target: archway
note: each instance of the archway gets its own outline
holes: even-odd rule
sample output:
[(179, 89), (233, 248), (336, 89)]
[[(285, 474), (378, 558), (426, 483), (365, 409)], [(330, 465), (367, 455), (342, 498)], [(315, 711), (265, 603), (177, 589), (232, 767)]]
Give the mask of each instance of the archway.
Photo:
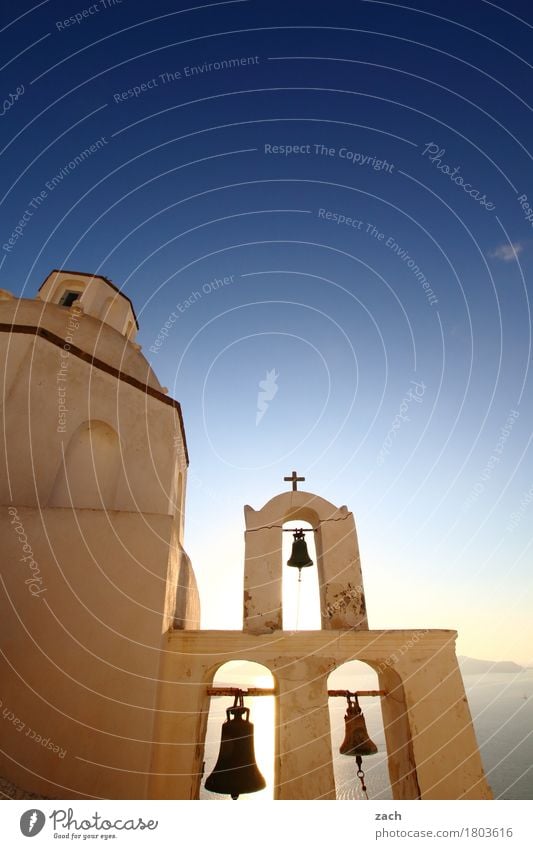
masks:
[(58, 507), (105, 509), (113, 509), (118, 479), (121, 467), (119, 438), (115, 430), (105, 422), (97, 420), (89, 420), (80, 424), (72, 436), (64, 453), (51, 494), (49, 506)]
[(368, 625), (357, 538), (353, 514), (345, 506), (337, 507), (314, 494), (302, 491), (289, 491), (274, 497), (257, 511), (248, 505), (244, 508), (246, 527), (245, 537), (244, 614), (243, 630), (254, 633), (266, 633), (282, 629), (282, 548), (283, 526), (290, 522), (307, 523), (315, 529), (316, 564), (320, 595), (321, 628), (331, 630), (368, 630)]
[[(285, 523), (283, 527), (282, 546), (282, 630), (317, 630), (321, 628), (320, 602), (320, 596), (316, 549), (312, 527), (310, 523), (299, 520)], [(305, 533), (305, 540), (310, 558), (314, 562), (312, 567), (303, 568), (300, 575), (298, 569), (287, 566), (287, 562), (291, 555), (293, 542), (293, 534), (286, 532), (292, 529), (302, 529)]]
[[(275, 729), (275, 696), (248, 697), (244, 696), (244, 705), (250, 708), (250, 720), (254, 726), (254, 743), (257, 766), (267, 782), (265, 789), (251, 794), (243, 794), (238, 801), (268, 801), (273, 799), (274, 785)], [(204, 750), (204, 773), (202, 778), (199, 798), (205, 800), (227, 800), (232, 801), (230, 796), (210, 792), (205, 789), (205, 781), (214, 769), (219, 754), (222, 724), (226, 719), (226, 709), (233, 704), (233, 698), (229, 696), (211, 696)], [(213, 681), (213, 687), (239, 688), (245, 691), (251, 687), (266, 689), (275, 689), (275, 681), (269, 669), (261, 664), (248, 661), (238, 660), (225, 663), (218, 669)]]
[[(363, 767), (369, 799), (392, 799), (393, 795), (389, 779), (388, 762), (384, 725), (380, 697), (361, 697), (359, 703), (364, 715), (369, 737), (378, 747), (378, 753), (363, 758)], [(359, 779), (356, 775), (356, 765), (354, 757), (339, 754), (339, 749), (344, 738), (345, 729), (344, 716), (346, 711), (347, 701), (341, 697), (329, 697), (332, 754), (337, 800), (364, 799)], [(350, 661), (338, 667), (328, 676), (328, 690), (348, 690), (352, 692), (363, 690), (378, 690), (380, 686), (377, 674), (371, 667), (361, 661)]]

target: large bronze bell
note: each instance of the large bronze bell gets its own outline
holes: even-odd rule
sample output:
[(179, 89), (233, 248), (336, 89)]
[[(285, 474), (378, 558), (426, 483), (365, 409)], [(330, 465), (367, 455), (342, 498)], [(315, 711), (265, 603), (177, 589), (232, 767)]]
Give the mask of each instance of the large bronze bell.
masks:
[(205, 788), (212, 792), (231, 795), (232, 799), (236, 800), (242, 794), (257, 792), (265, 788), (266, 783), (256, 764), (254, 748), (254, 726), (249, 720), (249, 708), (244, 708), (242, 696), (237, 696), (234, 705), (226, 710), (227, 720), (222, 724), (221, 744), (217, 762), (212, 773), (205, 782)]
[(347, 695), (348, 706), (345, 716), (345, 738), (339, 750), (341, 754), (351, 756), (360, 757), (375, 754), (378, 750), (376, 745), (369, 737), (364, 717), (358, 702), (357, 695), (353, 695), (353, 702), (350, 695)]
[(310, 557), (308, 551), (304, 532), (300, 529), (294, 531), (294, 533), (292, 550), (291, 555), (287, 562), (287, 566), (296, 567), (300, 570), (302, 568), (312, 566), (313, 562)]

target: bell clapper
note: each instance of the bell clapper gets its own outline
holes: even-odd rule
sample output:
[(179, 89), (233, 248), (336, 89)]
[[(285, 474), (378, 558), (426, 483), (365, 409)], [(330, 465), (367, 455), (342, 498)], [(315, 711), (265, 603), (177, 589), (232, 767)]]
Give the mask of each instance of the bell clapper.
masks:
[(362, 768), (362, 758), (359, 754), (356, 757), (357, 772), (357, 776), (361, 783), (362, 792), (367, 800), (369, 799), (365, 782), (365, 774)]

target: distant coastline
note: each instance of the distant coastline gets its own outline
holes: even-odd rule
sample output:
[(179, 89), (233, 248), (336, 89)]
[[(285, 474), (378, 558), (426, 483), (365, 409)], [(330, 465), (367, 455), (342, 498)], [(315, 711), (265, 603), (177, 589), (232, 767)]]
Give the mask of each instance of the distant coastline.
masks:
[(526, 667), (520, 665), (512, 661), (490, 661), (477, 659), (464, 656), (457, 656), (462, 673), (466, 675), (470, 674), (495, 673), (517, 673), (525, 671)]

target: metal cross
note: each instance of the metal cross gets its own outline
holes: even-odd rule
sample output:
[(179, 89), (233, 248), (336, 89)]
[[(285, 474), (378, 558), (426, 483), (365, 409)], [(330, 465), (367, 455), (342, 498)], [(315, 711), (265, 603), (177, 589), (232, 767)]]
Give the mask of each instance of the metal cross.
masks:
[(292, 476), (284, 477), (284, 481), (292, 482), (292, 490), (297, 492), (297, 482), (305, 481), (305, 477), (299, 477), (296, 471), (292, 471)]

